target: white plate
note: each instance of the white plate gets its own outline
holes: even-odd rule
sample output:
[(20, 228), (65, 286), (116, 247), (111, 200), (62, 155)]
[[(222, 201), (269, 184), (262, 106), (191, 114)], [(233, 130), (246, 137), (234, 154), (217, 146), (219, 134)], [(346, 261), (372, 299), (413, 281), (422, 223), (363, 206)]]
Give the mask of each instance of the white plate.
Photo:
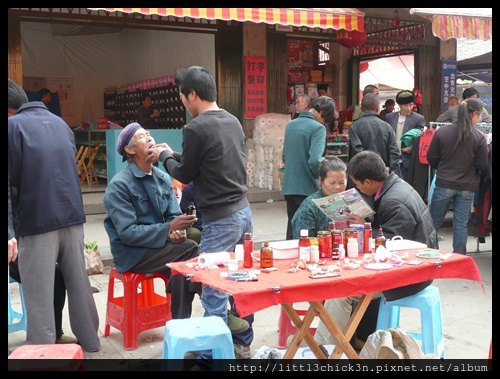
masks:
[(416, 255), (417, 257), (425, 259), (438, 259), (442, 257), (442, 255), (438, 250), (432, 249), (421, 249)]
[(382, 262), (377, 262), (373, 263), (369, 263), (364, 265), (364, 268), (370, 270), (384, 270), (391, 269), (393, 266), (391, 264)]

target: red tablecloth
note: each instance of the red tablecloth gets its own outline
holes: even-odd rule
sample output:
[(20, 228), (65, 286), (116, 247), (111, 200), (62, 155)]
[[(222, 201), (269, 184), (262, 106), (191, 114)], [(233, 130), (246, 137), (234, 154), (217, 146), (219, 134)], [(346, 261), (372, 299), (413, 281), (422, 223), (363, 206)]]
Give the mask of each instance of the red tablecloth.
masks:
[[(372, 293), (424, 281), (429, 279), (452, 278), (467, 279), (482, 283), (479, 269), (473, 259), (469, 256), (453, 253), (449, 259), (442, 261), (435, 259), (422, 259), (415, 257), (418, 250), (409, 250), (409, 260), (420, 260), (424, 263), (415, 266), (406, 264), (383, 271), (368, 270), (361, 266), (354, 270), (342, 269), (340, 277), (313, 279), (309, 278), (310, 272), (305, 269), (295, 273), (286, 272), (293, 260), (274, 260), (274, 266), (280, 270), (269, 273), (260, 273), (257, 282), (238, 282), (220, 277), (220, 273), (228, 270), (221, 266), (219, 270), (197, 270), (186, 266), (185, 262), (178, 262), (170, 264), (174, 270), (186, 276), (191, 276), (192, 280), (203, 283), (233, 296), (238, 311), (242, 317), (277, 304), (320, 300)], [(259, 263), (255, 262), (254, 269), (260, 269)], [(242, 267), (241, 262), (239, 271), (246, 271)], [(335, 262), (328, 259), (328, 264)], [(440, 252), (446, 254), (445, 250)], [(439, 265), (434, 264), (439, 261)]]

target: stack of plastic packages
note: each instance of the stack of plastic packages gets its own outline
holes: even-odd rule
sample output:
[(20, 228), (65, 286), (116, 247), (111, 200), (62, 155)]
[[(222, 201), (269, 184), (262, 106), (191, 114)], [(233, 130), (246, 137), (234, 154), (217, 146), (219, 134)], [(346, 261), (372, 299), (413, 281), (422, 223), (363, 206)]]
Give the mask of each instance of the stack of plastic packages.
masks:
[(269, 113), (256, 116), (253, 133), (253, 139), (247, 140), (247, 186), (271, 190), (281, 190), (281, 182), (279, 174), (279, 169), (282, 165), (282, 153), (285, 129), (286, 125), (290, 120), (290, 115), (273, 113)]

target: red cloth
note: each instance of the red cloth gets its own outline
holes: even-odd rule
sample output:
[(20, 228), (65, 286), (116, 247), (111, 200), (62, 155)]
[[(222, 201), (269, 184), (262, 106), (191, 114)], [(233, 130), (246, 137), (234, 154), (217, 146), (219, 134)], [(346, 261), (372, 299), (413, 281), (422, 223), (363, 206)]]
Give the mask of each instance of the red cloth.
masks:
[[(170, 263), (174, 270), (185, 275), (192, 274), (192, 280), (209, 285), (233, 296), (235, 301), (236, 307), (241, 317), (248, 315), (277, 304), (310, 301), (320, 301), (331, 298), (335, 298), (372, 293), (419, 282), (430, 279), (449, 278), (456, 278), (472, 280), (482, 284), (479, 270), (474, 260), (470, 256), (454, 253), (448, 260), (440, 261), (440, 268), (435, 265), (436, 259), (421, 259), (416, 257), (417, 250), (409, 250), (409, 260), (416, 259), (424, 262), (417, 266), (407, 264), (384, 271), (373, 271), (360, 267), (354, 270), (340, 270), (341, 277), (314, 279), (309, 279), (310, 271), (304, 270), (294, 273), (285, 272), (295, 260), (274, 260), (274, 266), (280, 270), (269, 273), (260, 273), (257, 282), (237, 282), (220, 277), (220, 272), (228, 271), (222, 267), (218, 270), (198, 270), (186, 266), (184, 262)], [(254, 262), (254, 269), (259, 269), (259, 264)], [(240, 263), (240, 271), (245, 271)], [(327, 264), (332, 264), (331, 259)]]

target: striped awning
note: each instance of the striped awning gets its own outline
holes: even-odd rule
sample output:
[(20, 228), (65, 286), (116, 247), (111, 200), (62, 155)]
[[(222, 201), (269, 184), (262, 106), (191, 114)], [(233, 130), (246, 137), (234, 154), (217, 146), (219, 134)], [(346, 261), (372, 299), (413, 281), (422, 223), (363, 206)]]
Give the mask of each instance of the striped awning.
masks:
[(110, 12), (139, 13), (147, 15), (153, 15), (183, 17), (187, 17), (199, 19), (234, 21), (242, 22), (247, 21), (258, 23), (289, 25), (300, 27), (304, 26), (306, 27), (327, 29), (331, 28), (336, 30), (343, 29), (350, 31), (364, 31), (364, 13), (355, 8), (87, 8), (90, 10), (104, 10)]
[(420, 14), (427, 15), (432, 18), (432, 29), (433, 35), (443, 40), (447, 40), (451, 38), (462, 39), (471, 39), (488, 40), (492, 38), (492, 8), (411, 8), (409, 14)]
[(457, 16), (434, 15), (432, 18), (432, 29), (433, 35), (443, 40), (447, 40), (451, 38), (461, 39), (462, 38), (471, 39), (488, 40), (492, 38), (492, 20), (484, 18), (476, 18)]

